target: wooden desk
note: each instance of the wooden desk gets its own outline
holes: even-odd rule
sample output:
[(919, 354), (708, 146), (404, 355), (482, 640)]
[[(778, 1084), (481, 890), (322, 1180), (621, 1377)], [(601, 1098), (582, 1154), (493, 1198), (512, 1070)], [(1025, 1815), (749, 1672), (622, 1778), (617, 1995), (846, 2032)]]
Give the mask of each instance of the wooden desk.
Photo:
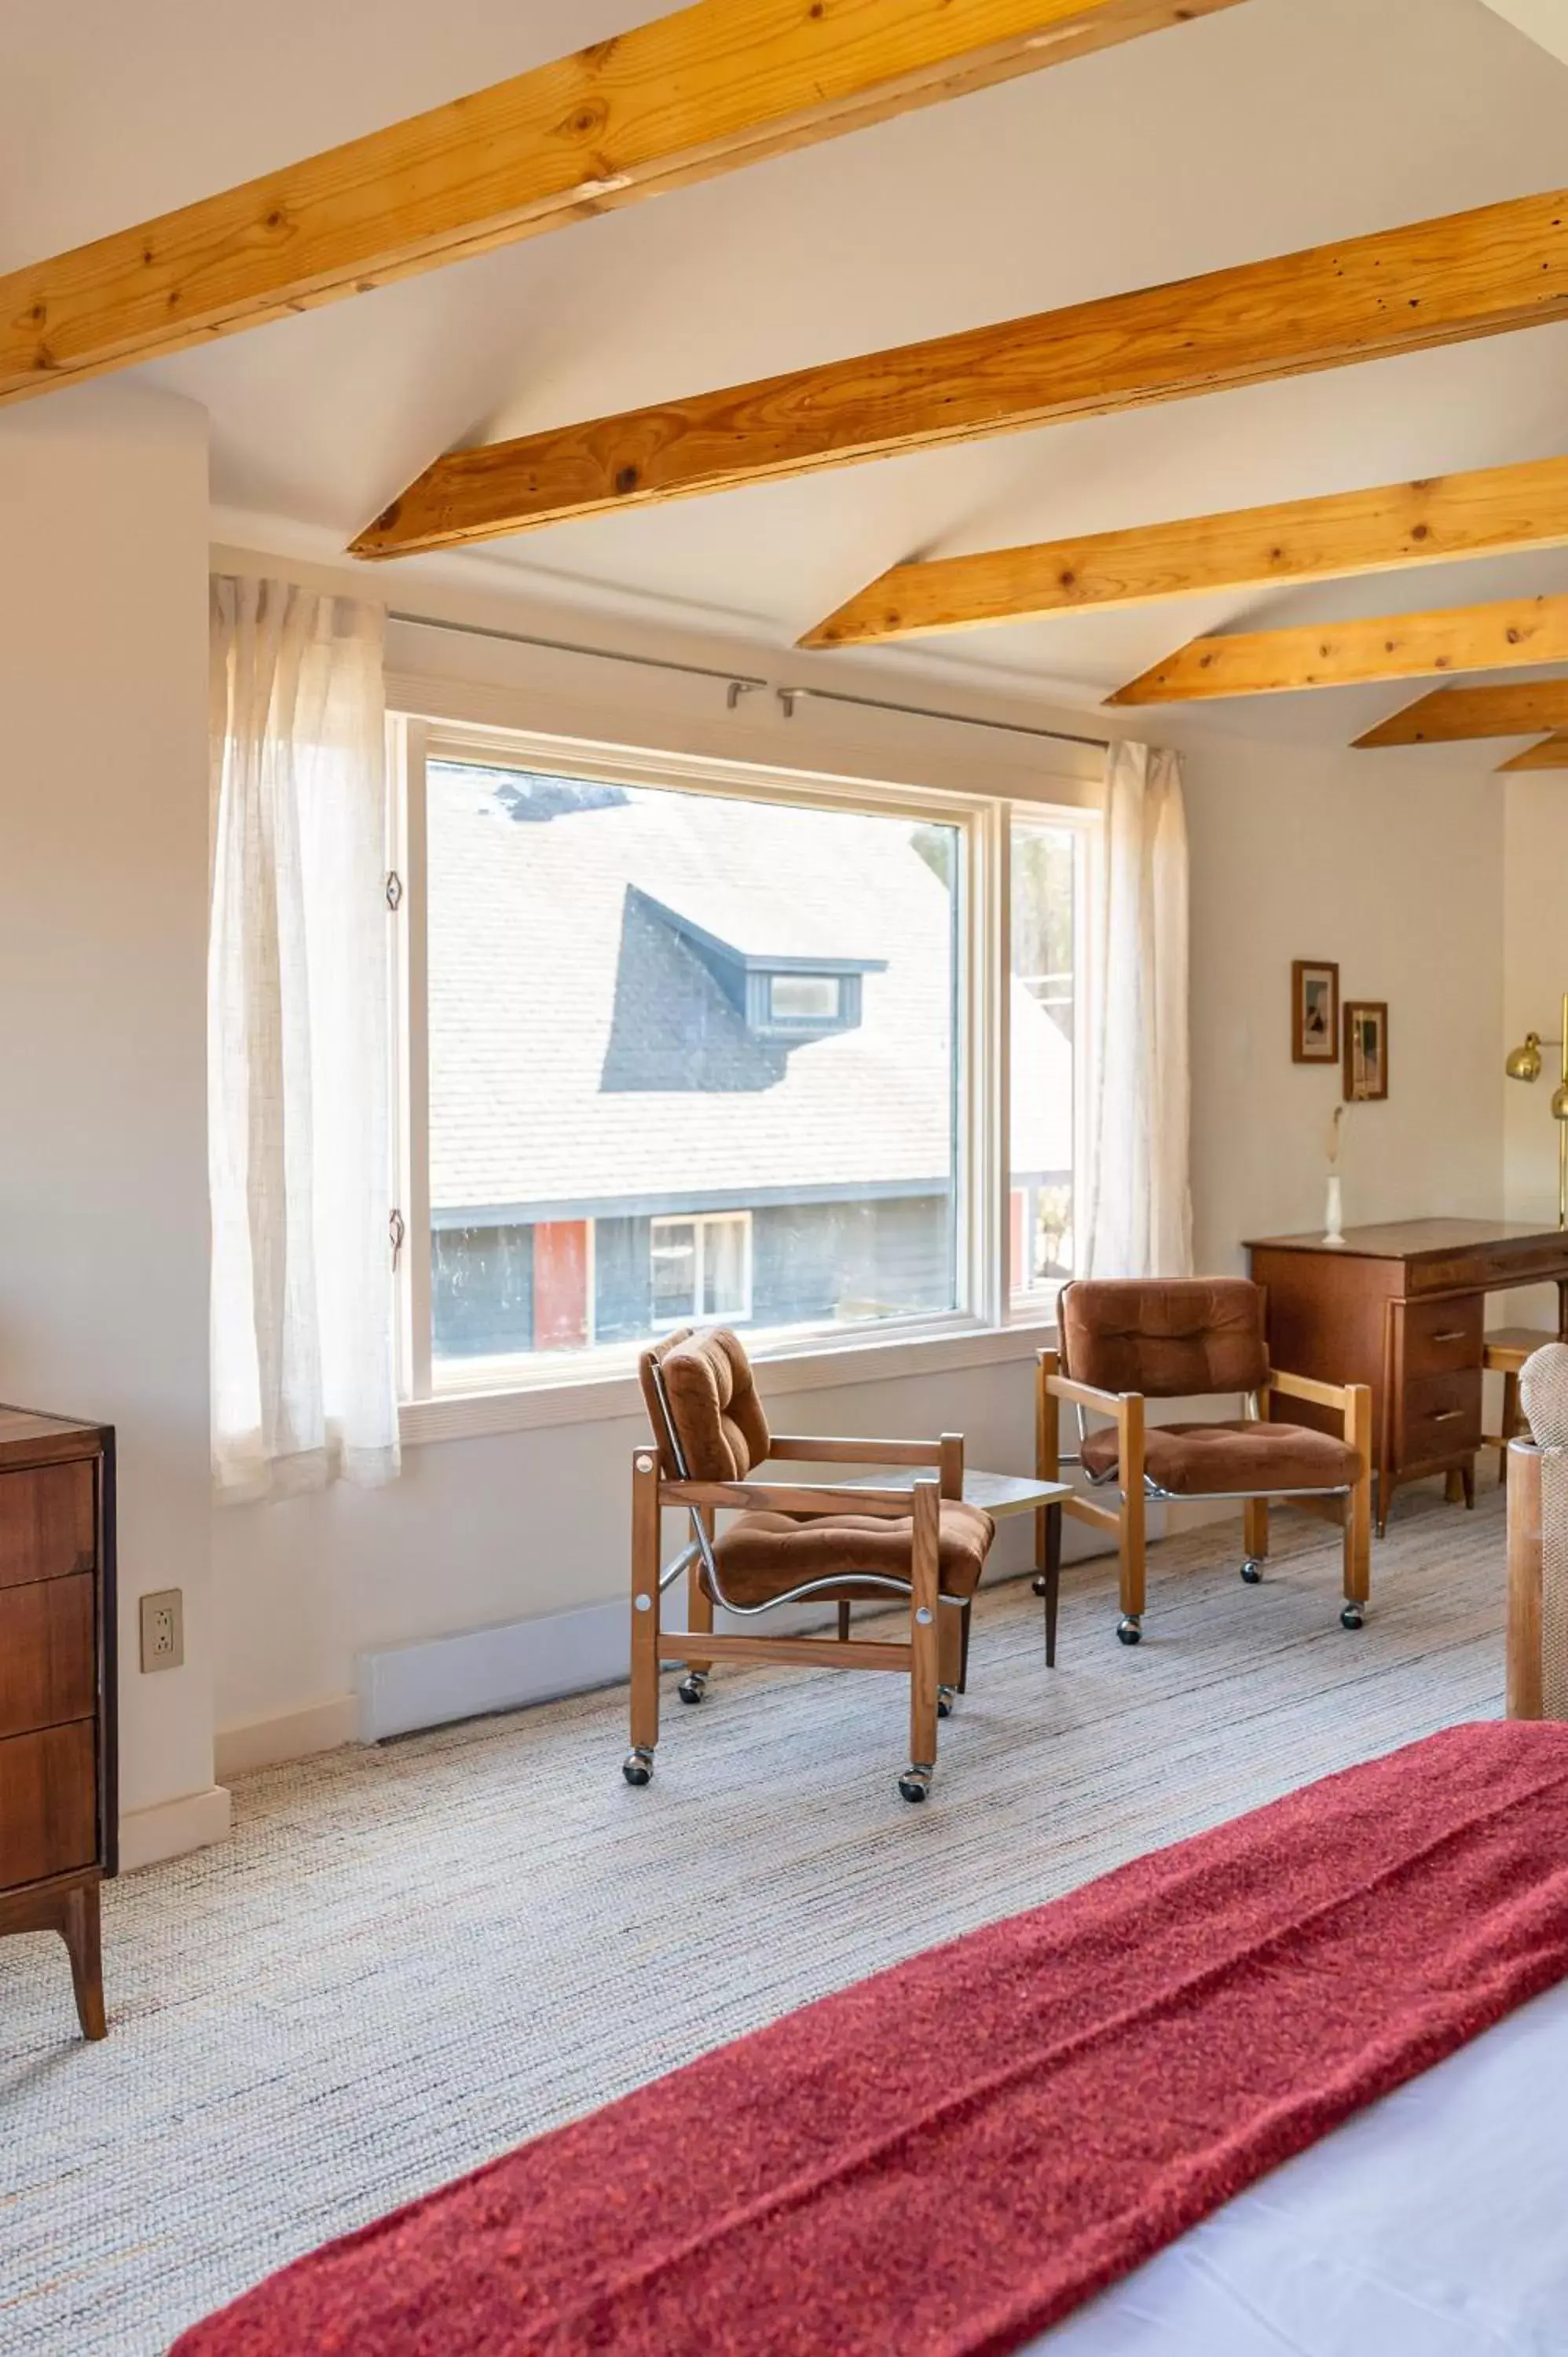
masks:
[(94, 2040), (105, 2034), (100, 1951), (100, 1882), (116, 1866), (113, 1433), (111, 1429), (0, 1406), (0, 1933), (56, 1930), (67, 1943), (82, 2033)]
[[(1439, 1472), (1449, 1477), (1449, 1494), (1473, 1502), (1475, 1456), (1482, 1442), (1482, 1364), (1487, 1293), (1554, 1281), (1559, 1292), (1559, 1331), (1568, 1340), (1568, 1233), (1524, 1224), (1445, 1218), (1371, 1225), (1348, 1230), (1343, 1245), (1328, 1246), (1320, 1233), (1263, 1238), (1247, 1243), (1252, 1277), (1267, 1288), (1270, 1357), (1280, 1368), (1335, 1382), (1366, 1383), (1372, 1389), (1380, 1536), (1385, 1529), (1391, 1498), (1401, 1483)], [(1324, 1414), (1292, 1402), (1292, 1418), (1328, 1426)]]

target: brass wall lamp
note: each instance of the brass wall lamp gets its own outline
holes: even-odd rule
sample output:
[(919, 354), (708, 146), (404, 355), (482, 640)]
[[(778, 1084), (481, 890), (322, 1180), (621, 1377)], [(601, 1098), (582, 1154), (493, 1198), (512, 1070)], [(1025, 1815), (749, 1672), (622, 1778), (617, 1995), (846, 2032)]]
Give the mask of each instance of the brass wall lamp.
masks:
[(1536, 1031), (1529, 1031), (1523, 1043), (1508, 1053), (1505, 1068), (1509, 1078), (1532, 1083), (1540, 1079), (1543, 1071), (1542, 1046), (1558, 1046), (1562, 1055), (1561, 1080), (1551, 1099), (1551, 1113), (1558, 1126), (1559, 1157), (1559, 1228), (1568, 1230), (1568, 993), (1563, 994), (1561, 1038), (1545, 1041)]

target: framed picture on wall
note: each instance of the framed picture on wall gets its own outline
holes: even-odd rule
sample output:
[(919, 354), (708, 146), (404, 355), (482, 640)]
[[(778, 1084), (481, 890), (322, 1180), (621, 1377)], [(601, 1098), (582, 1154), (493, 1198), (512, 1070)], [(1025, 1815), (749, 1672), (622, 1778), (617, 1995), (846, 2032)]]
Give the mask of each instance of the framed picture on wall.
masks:
[(1296, 960), (1292, 967), (1293, 1062), (1333, 1064), (1339, 1056), (1339, 970), (1337, 963)]
[(1350, 1002), (1346, 1006), (1344, 1016), (1344, 1050), (1343, 1093), (1347, 1103), (1386, 1099), (1389, 1093), (1388, 1047), (1388, 1007), (1386, 1002)]

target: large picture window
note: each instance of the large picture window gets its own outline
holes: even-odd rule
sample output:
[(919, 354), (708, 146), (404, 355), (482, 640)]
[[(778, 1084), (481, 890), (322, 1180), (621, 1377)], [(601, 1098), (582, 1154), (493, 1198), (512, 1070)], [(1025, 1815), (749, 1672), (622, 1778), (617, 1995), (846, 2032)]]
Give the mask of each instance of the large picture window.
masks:
[[(866, 788), (864, 795), (637, 770), (607, 761), (601, 775), (531, 758), (530, 743), (410, 726), (403, 983), (407, 1390), (413, 1397), (608, 1372), (672, 1327), (714, 1321), (743, 1328), (753, 1349), (993, 1321), (1053, 1290), (1071, 1264), (1076, 935), (1081, 834), (1072, 815)], [(1004, 1003), (1011, 1054), (985, 1034)], [(1011, 938), (1011, 974), (989, 976)]]

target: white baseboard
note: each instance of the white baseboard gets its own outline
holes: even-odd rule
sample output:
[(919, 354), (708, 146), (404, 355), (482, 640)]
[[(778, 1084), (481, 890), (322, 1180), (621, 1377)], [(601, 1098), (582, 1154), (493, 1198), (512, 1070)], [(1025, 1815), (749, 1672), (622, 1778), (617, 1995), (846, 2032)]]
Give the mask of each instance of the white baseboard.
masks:
[(215, 1784), (202, 1791), (147, 1808), (123, 1813), (120, 1823), (120, 1872), (132, 1872), (228, 1839), (231, 1828), (231, 1795), (225, 1788)]
[(625, 1680), (629, 1669), (629, 1617), (626, 1602), (616, 1601), (359, 1656), (359, 1737), (367, 1742), (579, 1693)]
[(223, 1781), (259, 1769), (312, 1757), (358, 1740), (360, 1729), (359, 1700), (355, 1694), (343, 1694), (292, 1712), (219, 1730), (215, 1738), (215, 1774)]

